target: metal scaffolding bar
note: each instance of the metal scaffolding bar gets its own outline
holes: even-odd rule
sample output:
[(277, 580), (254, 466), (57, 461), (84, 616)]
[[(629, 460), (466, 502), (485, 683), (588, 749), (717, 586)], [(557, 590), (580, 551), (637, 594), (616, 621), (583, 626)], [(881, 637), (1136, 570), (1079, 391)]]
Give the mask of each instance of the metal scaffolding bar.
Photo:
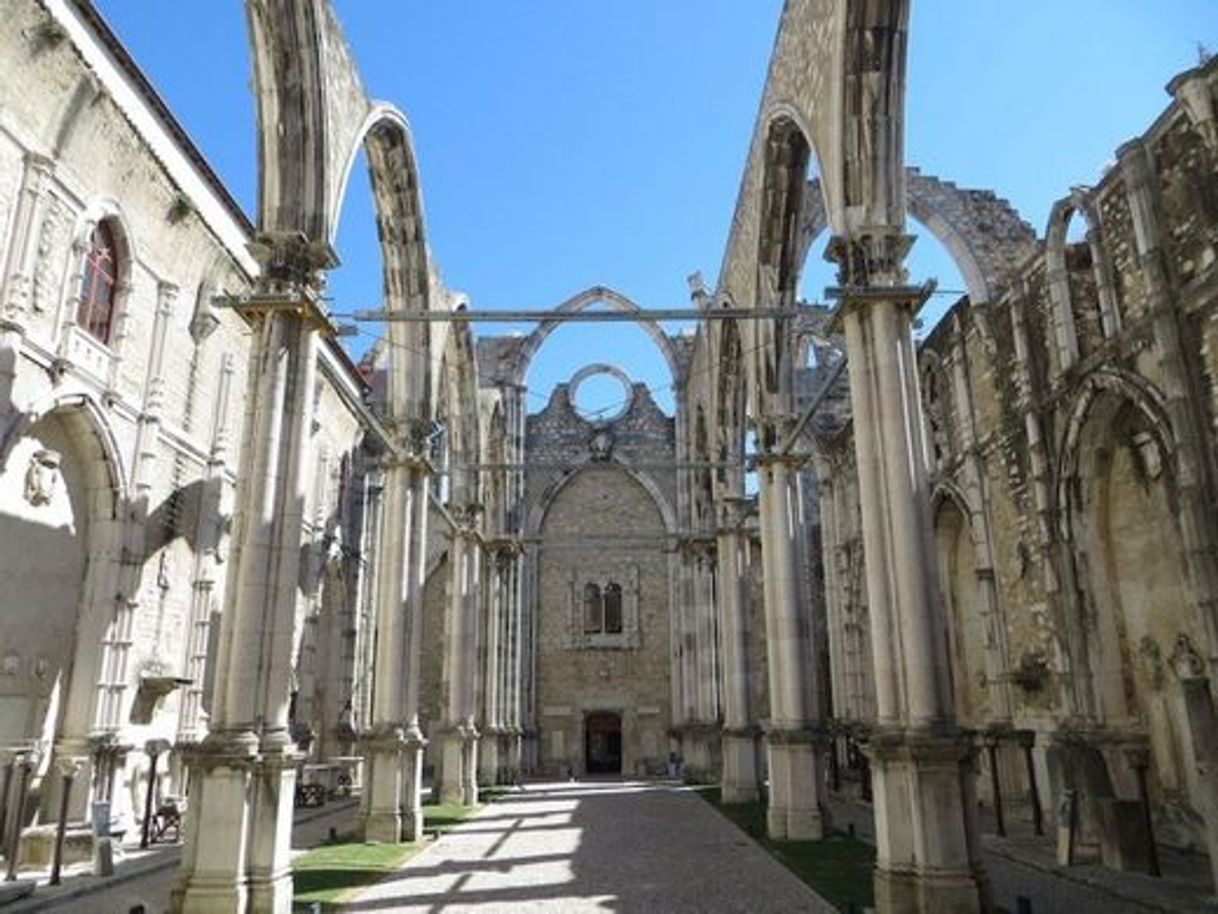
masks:
[(529, 322), (547, 323), (675, 321), (789, 319), (815, 310), (808, 306), (780, 308), (714, 308), (699, 310), (689, 308), (657, 309), (642, 309), (635, 311), (593, 310), (567, 311), (545, 310), (475, 310), (436, 311), (372, 310), (357, 311), (347, 315), (337, 314), (333, 316), (364, 322), (452, 323), (477, 323), (481, 322), (502, 323)]

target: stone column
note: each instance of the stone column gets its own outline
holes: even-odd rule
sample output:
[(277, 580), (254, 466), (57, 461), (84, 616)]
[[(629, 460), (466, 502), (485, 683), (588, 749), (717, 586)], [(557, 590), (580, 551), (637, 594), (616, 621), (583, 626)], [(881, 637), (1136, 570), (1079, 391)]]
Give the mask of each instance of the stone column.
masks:
[(481, 543), (475, 526), (478, 511), (472, 507), (456, 511), (457, 524), (451, 535), (449, 558), (450, 571), (445, 648), (444, 680), (448, 690), (442, 733), (440, 796), (442, 802), (475, 805), (478, 797), (476, 770), (479, 733), (475, 725), (477, 660), (478, 612)]
[[(423, 460), (415, 464), (412, 479), (410, 532), (405, 595), (406, 630), (403, 715), (405, 742), (401, 755), (403, 795), (403, 841), (421, 841), (424, 821), (422, 806), (422, 776), (424, 749), (427, 743), (419, 724), (419, 695), (420, 691), (425, 579), (427, 570), (430, 475), (430, 465)], [(416, 453), (423, 453), (423, 440), (416, 437)]]
[(523, 551), (518, 544), (514, 549), (510, 571), (510, 586), (509, 595), (511, 610), (509, 624), (510, 643), (508, 681), (509, 700), (508, 704), (509, 734), (507, 767), (513, 778), (520, 779), (524, 768), (523, 745), (524, 710), (523, 705), (523, 656), (524, 652), (523, 635), (523, 572), (524, 562)]
[[(955, 728), (941, 630), (925, 451), (911, 319), (924, 298), (921, 290), (900, 286), (905, 274), (899, 265), (911, 240), (898, 236), (883, 236), (847, 243), (848, 264), (868, 279), (863, 286), (840, 290), (839, 316), (846, 335), (876, 680), (877, 722), (869, 748), (873, 766), (877, 846), (876, 909), (887, 912), (977, 911), (981, 909), (983, 879), (971, 800), (972, 782), (968, 740)], [(886, 278), (891, 286), (876, 288)]]
[(756, 802), (759, 795), (755, 750), (756, 730), (749, 693), (748, 647), (749, 643), (749, 604), (746, 574), (749, 553), (747, 536), (742, 527), (744, 518), (736, 503), (720, 507), (720, 526), (717, 531), (717, 607), (722, 644), (723, 694), (722, 762), (721, 793), (723, 803), (732, 804)]
[(487, 590), (485, 626), (486, 637), (483, 654), (483, 675), (482, 716), (483, 726), (478, 758), (478, 779), (481, 784), (492, 786), (498, 782), (499, 752), (499, 740), (502, 733), (501, 698), (501, 673), (502, 621), (504, 613), (504, 596), (503, 589), (508, 557), (498, 545), (490, 552), (489, 585)]
[(768, 832), (772, 839), (817, 840), (823, 836), (822, 816), (818, 801), (820, 779), (815, 741), (819, 719), (813, 692), (814, 668), (811, 655), (809, 606), (801, 605), (795, 549), (798, 516), (792, 481), (793, 470), (787, 458), (767, 454), (758, 460), (760, 522), (765, 588), (764, 593), (771, 718), (766, 735), (770, 778)]
[(292, 884), (289, 854), (298, 757), (288, 731), (291, 672), (304, 505), (308, 479), (308, 445), (319, 333), (332, 329), (317, 300), (316, 255), (303, 240), (276, 237), (259, 246), (266, 260), (262, 291), (236, 306), (256, 330), (250, 361), (250, 388), (240, 468), (232, 568), (221, 627), (210, 734), (187, 758), (193, 772), (190, 810), (186, 819), (186, 840), (171, 904), (174, 912), (203, 914), (221, 911), (287, 913), (291, 908)]
[(417, 502), (427, 500), (427, 486), (421, 458), (404, 450), (411, 443), (408, 435), (396, 435), (403, 452), (387, 461), (382, 499), (383, 522), (378, 545), (376, 603), (375, 682), (369, 730), (362, 735), (366, 766), (366, 783), (363, 800), (362, 829), (366, 840), (390, 843), (415, 839), (421, 835), (421, 820), (412, 813), (418, 798), (411, 796), (408, 780), (415, 777), (418, 762), (403, 757), (422, 748), (415, 708), (408, 708), (408, 676), (416, 674), (408, 655), (415, 616), (421, 614), (421, 589), (413, 583), (418, 574), (417, 524), (425, 523), (425, 512), (418, 511)]

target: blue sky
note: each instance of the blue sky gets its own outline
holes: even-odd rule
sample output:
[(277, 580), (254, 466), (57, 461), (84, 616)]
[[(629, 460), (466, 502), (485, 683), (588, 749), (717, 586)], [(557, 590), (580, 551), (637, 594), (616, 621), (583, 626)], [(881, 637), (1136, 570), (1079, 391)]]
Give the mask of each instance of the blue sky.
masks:
[[(547, 308), (593, 284), (612, 286), (646, 307), (679, 307), (688, 301), (685, 277), (698, 269), (714, 285), (781, 7), (781, 0), (412, 0), (338, 0), (337, 5), (370, 94), (396, 103), (411, 119), (419, 161), (430, 243), (448, 284), (469, 294), (475, 308)], [(909, 63), (907, 161), (962, 186), (995, 189), (1042, 234), (1050, 205), (1073, 185), (1095, 182), (1121, 142), (1143, 131), (1170, 100), (1162, 88), (1173, 74), (1196, 64), (1198, 41), (1218, 50), (1218, 23), (1213, 0), (914, 0)], [(95, 0), (243, 206), (252, 214), (256, 190), (254, 111), (243, 9), (239, 0)], [(531, 408), (540, 408), (551, 387), (590, 361), (614, 361), (671, 404), (666, 367), (645, 334), (630, 324), (565, 326), (550, 337), (530, 372)], [(344, 262), (329, 283), (336, 311), (377, 306), (381, 268), (363, 169), (352, 180), (337, 245)], [(959, 276), (933, 239), (922, 237), (910, 262), (912, 280), (937, 276), (943, 289), (961, 289)], [(814, 297), (829, 278), (817, 245), (810, 260), (804, 293)], [(601, 397), (619, 397), (611, 383)]]

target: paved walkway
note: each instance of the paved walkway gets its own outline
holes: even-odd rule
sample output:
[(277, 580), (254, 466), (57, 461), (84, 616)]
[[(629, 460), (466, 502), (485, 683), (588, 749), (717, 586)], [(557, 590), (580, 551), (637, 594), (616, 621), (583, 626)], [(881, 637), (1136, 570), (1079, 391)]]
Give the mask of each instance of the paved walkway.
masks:
[(830, 912), (834, 910), (694, 792), (673, 785), (620, 783), (535, 784), (490, 805), (345, 908), (351, 912), (529, 912), (724, 912)]

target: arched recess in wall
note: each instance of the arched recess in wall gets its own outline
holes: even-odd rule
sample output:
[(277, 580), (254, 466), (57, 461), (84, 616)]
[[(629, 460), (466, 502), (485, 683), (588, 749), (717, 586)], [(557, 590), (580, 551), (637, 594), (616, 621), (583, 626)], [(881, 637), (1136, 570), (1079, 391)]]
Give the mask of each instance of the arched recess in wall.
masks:
[(1182, 800), (1194, 786), (1193, 748), (1175, 672), (1203, 650), (1203, 629), (1187, 597), (1179, 526), (1174, 437), (1158, 392), (1144, 380), (1122, 372), (1106, 370), (1088, 375), (1069, 414), (1060, 460), (1058, 499), (1062, 509), (1063, 535), (1071, 550), (1076, 599), (1068, 631), (1073, 671), (1095, 721), (1102, 726), (1141, 730), (1151, 741), (1156, 782), (1168, 801)]
[(939, 488), (934, 499), (933, 514), (936, 548), (939, 564), (939, 580), (945, 611), (943, 635), (949, 664), (948, 670), (957, 717), (963, 726), (983, 726), (990, 718), (989, 697), (987, 687), (986, 638), (977, 570), (977, 559), (969, 509), (962, 497), (951, 489)]
[[(0, 741), (12, 745), (31, 740), (53, 741), (68, 735), (83, 738), (95, 730), (95, 696), (103, 673), (87, 661), (96, 658), (114, 612), (117, 583), (112, 559), (129, 505), (127, 477), (104, 409), (87, 393), (58, 393), (34, 404), (0, 436), (0, 493), (9, 509), (0, 519), (0, 581), (8, 606), (0, 621)], [(51, 760), (47, 752), (38, 772), (44, 775)]]
[(1058, 370), (1067, 370), (1094, 351), (1103, 341), (1120, 330), (1121, 320), (1111, 268), (1103, 238), (1101, 223), (1087, 189), (1077, 187), (1069, 196), (1055, 203), (1050, 213), (1046, 237), (1046, 267), (1056, 343)]

